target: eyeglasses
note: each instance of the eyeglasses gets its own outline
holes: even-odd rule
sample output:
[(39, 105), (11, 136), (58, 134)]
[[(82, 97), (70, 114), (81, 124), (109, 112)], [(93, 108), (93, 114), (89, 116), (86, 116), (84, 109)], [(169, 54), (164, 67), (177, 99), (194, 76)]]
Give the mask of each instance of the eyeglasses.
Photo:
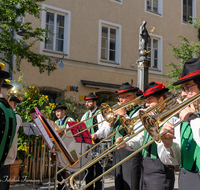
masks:
[(133, 95), (129, 95), (122, 97), (118, 97), (118, 101), (120, 99), (124, 99), (130, 96), (131, 96)]
[(190, 88), (197, 85), (198, 84), (196, 84), (192, 85), (183, 87), (181, 87), (181, 90), (187, 93), (190, 92), (189, 88)]

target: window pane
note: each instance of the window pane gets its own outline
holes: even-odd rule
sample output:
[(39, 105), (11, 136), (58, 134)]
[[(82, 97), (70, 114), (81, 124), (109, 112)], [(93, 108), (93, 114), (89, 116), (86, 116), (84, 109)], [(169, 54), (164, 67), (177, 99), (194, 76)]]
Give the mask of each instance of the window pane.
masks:
[(54, 13), (47, 12), (46, 15), (46, 23), (49, 24), (54, 25)]
[(116, 39), (116, 30), (114, 29), (110, 29), (110, 38), (115, 39)]
[(54, 34), (54, 26), (50, 25), (46, 25), (47, 30), (48, 29), (53, 33), (47, 32), (47, 34), (48, 36), (52, 38), (53, 38)]
[(57, 27), (56, 32), (56, 38), (63, 39), (64, 39), (64, 28), (61, 28)]
[(64, 16), (60, 15), (57, 15), (57, 26), (61, 26), (64, 27)]
[(157, 50), (158, 46), (158, 41), (154, 39), (153, 40), (153, 48), (155, 49), (156, 48)]
[(63, 40), (56, 40), (56, 51), (63, 51)]
[(101, 47), (105, 48), (106, 50), (107, 48), (107, 38), (104, 38), (102, 37)]
[(157, 61), (159, 60), (155, 59), (154, 60), (154, 64), (153, 68), (158, 68), (157, 65), (158, 65)]
[(183, 5), (183, 21), (187, 22), (187, 18), (186, 5)]
[(46, 38), (45, 40), (45, 49), (48, 49), (53, 50), (53, 38), (48, 39), (51, 41), (48, 43), (47, 42)]
[(108, 35), (108, 28), (104, 27), (102, 27), (102, 36), (107, 37)]
[(151, 10), (151, 0), (147, 0), (147, 10)]
[(156, 58), (157, 60), (158, 57), (157, 52), (158, 54), (157, 49), (154, 49), (154, 60)]
[(106, 49), (101, 48), (101, 59), (107, 59), (106, 52), (107, 52)]
[(158, 12), (158, 0), (153, 0), (153, 10), (154, 12)]
[(115, 61), (115, 51), (110, 50), (110, 59), (111, 61)]
[(110, 39), (110, 48), (111, 50), (115, 50), (115, 46), (116, 42), (115, 41), (111, 41)]

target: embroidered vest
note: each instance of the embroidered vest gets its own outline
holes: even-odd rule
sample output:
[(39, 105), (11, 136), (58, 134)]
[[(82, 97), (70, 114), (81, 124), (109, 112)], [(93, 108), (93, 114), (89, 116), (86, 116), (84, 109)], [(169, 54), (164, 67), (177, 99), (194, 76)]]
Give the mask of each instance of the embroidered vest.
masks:
[(60, 127), (59, 124), (59, 119), (55, 121), (55, 122), (59, 128), (59, 129), (64, 128), (66, 128), (66, 125), (67, 121), (71, 118), (66, 116), (62, 125)]
[[(86, 121), (85, 122), (85, 123), (87, 127), (88, 128), (92, 126), (98, 122), (97, 120), (97, 116), (94, 117)], [(94, 130), (94, 127), (89, 129), (90, 134), (94, 134), (98, 129), (98, 124)], [(88, 119), (89, 118), (90, 110), (86, 112), (86, 118), (84, 119)], [(93, 113), (93, 115), (94, 115), (100, 112), (100, 109), (97, 109), (96, 112)]]
[[(111, 137), (111, 143), (113, 146), (115, 139), (116, 139), (120, 137), (125, 136), (127, 134), (125, 130), (123, 129), (121, 129), (121, 130), (116, 133), (116, 134)], [(120, 128), (121, 124), (119, 119), (119, 115), (118, 115), (116, 120), (114, 124), (113, 131), (114, 132)], [(137, 112), (140, 108), (141, 107), (137, 106), (129, 113), (129, 117), (131, 118), (133, 114)]]
[(12, 108), (8, 108), (3, 105), (3, 103), (0, 103), (0, 107), (3, 111), (2, 114), (5, 118), (5, 120), (4, 122), (0, 122), (1, 123), (0, 130), (0, 163), (0, 167), (3, 167), (5, 161), (8, 153), (11, 147), (13, 140), (13, 139), (15, 135), (17, 122), (16, 124), (16, 117), (15, 113)]
[(190, 126), (189, 123), (185, 122), (183, 122), (181, 128), (181, 167), (185, 169), (185, 170), (192, 171), (200, 171), (200, 148), (193, 139), (193, 134)]

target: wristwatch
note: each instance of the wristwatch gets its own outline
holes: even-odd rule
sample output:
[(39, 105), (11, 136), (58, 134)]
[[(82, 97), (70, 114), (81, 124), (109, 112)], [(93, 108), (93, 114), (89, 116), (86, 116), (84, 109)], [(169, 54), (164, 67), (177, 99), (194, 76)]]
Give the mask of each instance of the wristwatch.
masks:
[(195, 114), (193, 113), (189, 115), (188, 120), (189, 125), (190, 123), (190, 121), (199, 117)]

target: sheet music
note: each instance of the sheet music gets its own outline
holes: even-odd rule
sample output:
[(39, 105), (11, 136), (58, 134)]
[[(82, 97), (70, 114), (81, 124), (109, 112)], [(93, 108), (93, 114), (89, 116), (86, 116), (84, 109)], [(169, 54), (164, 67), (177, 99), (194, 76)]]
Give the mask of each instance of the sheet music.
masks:
[(34, 119), (34, 121), (36, 125), (40, 131), (44, 139), (51, 150), (52, 150), (53, 146), (53, 144), (51, 140), (44, 127), (42, 123), (38, 117)]

